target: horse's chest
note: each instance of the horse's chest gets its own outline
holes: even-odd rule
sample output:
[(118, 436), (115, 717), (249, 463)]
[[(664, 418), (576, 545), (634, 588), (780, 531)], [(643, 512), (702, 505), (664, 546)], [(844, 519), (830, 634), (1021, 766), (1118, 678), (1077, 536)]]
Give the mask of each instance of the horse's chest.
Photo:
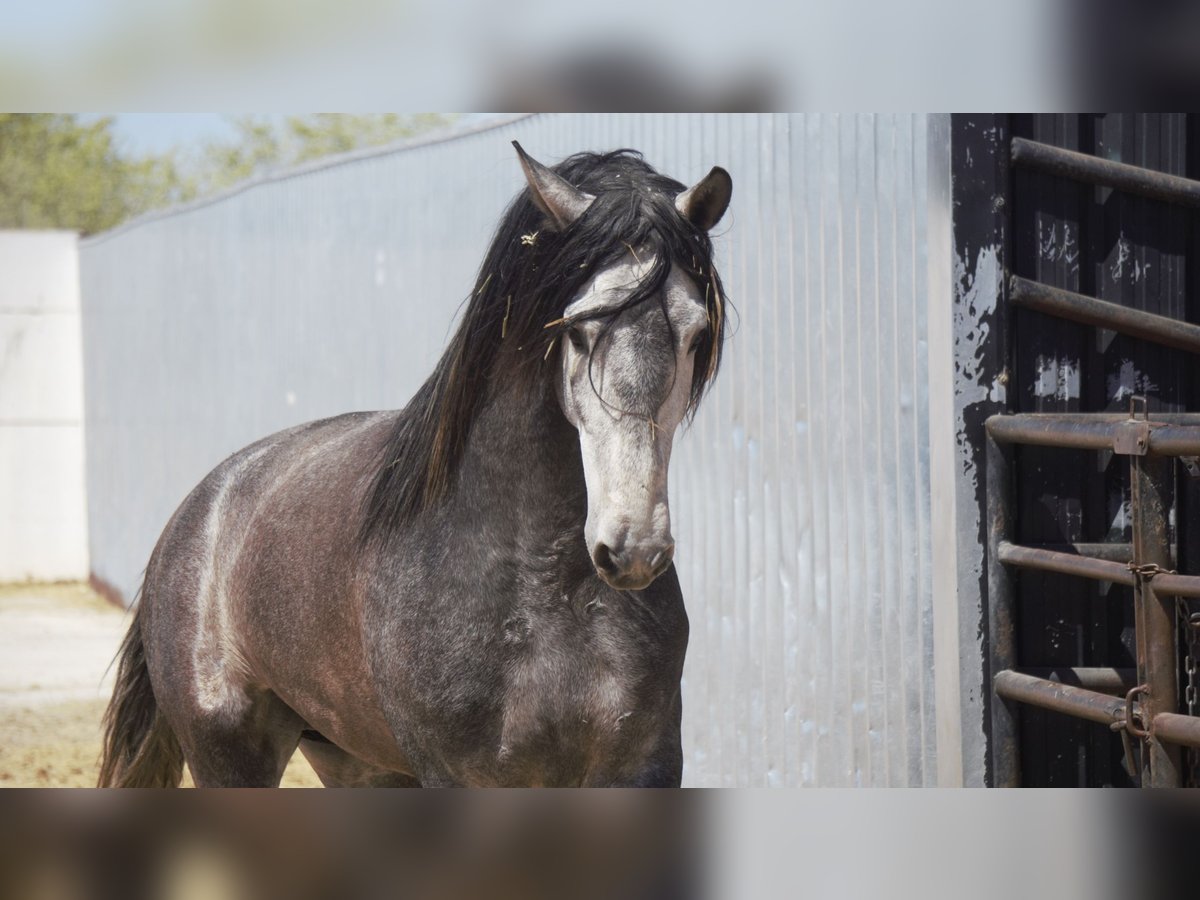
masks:
[(649, 685), (639, 647), (630, 647), (620, 634), (600, 628), (587, 632), (578, 632), (569, 638), (552, 634), (544, 641), (528, 629), (520, 629), (520, 639), (508, 642), (495, 760), (500, 780), (524, 783), (576, 783), (611, 776), (632, 767), (649, 752), (660, 715), (660, 691)]
[(413, 770), (422, 781), (484, 785), (561, 785), (630, 783), (677, 728), (679, 676), (686, 639), (686, 620), (665, 602), (638, 618), (609, 598), (593, 603), (593, 597), (559, 596), (551, 603), (541, 596), (499, 612), (447, 602), (438, 606), (438, 617), (399, 619), (393, 615), (388, 627), (373, 634), (375, 676), (391, 729)]

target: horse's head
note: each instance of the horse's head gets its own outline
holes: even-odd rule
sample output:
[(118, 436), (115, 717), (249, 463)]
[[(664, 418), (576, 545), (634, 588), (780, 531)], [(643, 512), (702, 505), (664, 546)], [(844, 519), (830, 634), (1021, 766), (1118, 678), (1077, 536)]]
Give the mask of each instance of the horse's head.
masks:
[[(689, 272), (675, 260), (661, 259), (661, 249), (631, 246), (627, 255), (597, 272), (565, 307), (557, 393), (565, 416), (578, 431), (587, 493), (586, 545), (597, 572), (612, 588), (642, 590), (671, 565), (674, 549), (668, 502), (668, 468), (674, 434), (695, 400), (706, 373), (695, 372), (697, 356), (715, 363), (714, 323), (709, 295), (717, 283), (710, 273)], [(596, 199), (521, 153), (522, 161), (534, 200), (556, 228), (567, 229)], [(703, 180), (675, 197), (670, 215), (678, 215), (704, 232), (722, 218), (731, 196), (731, 179), (723, 169), (714, 168)], [(656, 289), (637, 300), (657, 269)]]

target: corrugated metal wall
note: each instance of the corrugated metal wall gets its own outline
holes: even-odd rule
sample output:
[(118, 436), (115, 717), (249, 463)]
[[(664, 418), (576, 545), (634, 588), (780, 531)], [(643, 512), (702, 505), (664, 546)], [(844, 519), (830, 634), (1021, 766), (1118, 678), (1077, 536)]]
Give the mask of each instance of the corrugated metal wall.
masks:
[(694, 627), (685, 680), (685, 782), (694, 785), (920, 785), (936, 781), (929, 508), (928, 367), (926, 349), (927, 118), (923, 116), (561, 116), (526, 117), (448, 140), (370, 155), (272, 180), (216, 201), (128, 226), (85, 242), (82, 250), (91, 550), (95, 572), (131, 597), (154, 541), (180, 498), (221, 458), (261, 435), (298, 422), (347, 410), (402, 406), (436, 360), (502, 209), (522, 184), (510, 139), (548, 163), (580, 149), (638, 148), (655, 166), (689, 184), (719, 163), (735, 177), (735, 200), (717, 239), (726, 288), (741, 314), (722, 376), (690, 431), (677, 442), (672, 494), (679, 567)]

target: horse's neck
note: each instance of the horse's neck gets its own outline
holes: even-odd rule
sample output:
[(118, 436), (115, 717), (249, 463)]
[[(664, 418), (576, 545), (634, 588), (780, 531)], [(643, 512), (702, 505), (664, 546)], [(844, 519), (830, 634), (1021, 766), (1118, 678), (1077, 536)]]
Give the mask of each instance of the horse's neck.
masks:
[(460, 500), (487, 511), (492, 526), (510, 530), (542, 548), (575, 534), (581, 535), (586, 514), (586, 494), (577, 432), (565, 418), (549, 387), (542, 387), (532, 397), (514, 389), (496, 394), (485, 404), (471, 430), (464, 453), (458, 487)]

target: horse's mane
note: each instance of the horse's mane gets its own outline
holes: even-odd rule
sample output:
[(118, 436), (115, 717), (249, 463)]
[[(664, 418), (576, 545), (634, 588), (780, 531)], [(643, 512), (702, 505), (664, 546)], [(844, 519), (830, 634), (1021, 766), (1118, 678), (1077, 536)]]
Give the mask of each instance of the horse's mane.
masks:
[(711, 329), (697, 350), (688, 414), (693, 414), (720, 361), (725, 318), (723, 287), (713, 265), (711, 239), (676, 211), (673, 198), (686, 186), (653, 170), (635, 150), (620, 150), (603, 154), (579, 153), (552, 169), (576, 187), (597, 197), (584, 214), (561, 233), (551, 229), (525, 189), (513, 200), (500, 221), (459, 326), (435, 368), (404, 410), (381, 450), (378, 469), (367, 494), (360, 540), (364, 542), (391, 532), (438, 501), (450, 487), (473, 423), (492, 385), (505, 379), (530, 385), (557, 364), (558, 337), (573, 323), (563, 318), (564, 310), (594, 275), (627, 254), (654, 257), (655, 264), (625, 302), (596, 314), (611, 323), (619, 312), (657, 295), (665, 307), (660, 291), (673, 264), (694, 279), (706, 298)]

